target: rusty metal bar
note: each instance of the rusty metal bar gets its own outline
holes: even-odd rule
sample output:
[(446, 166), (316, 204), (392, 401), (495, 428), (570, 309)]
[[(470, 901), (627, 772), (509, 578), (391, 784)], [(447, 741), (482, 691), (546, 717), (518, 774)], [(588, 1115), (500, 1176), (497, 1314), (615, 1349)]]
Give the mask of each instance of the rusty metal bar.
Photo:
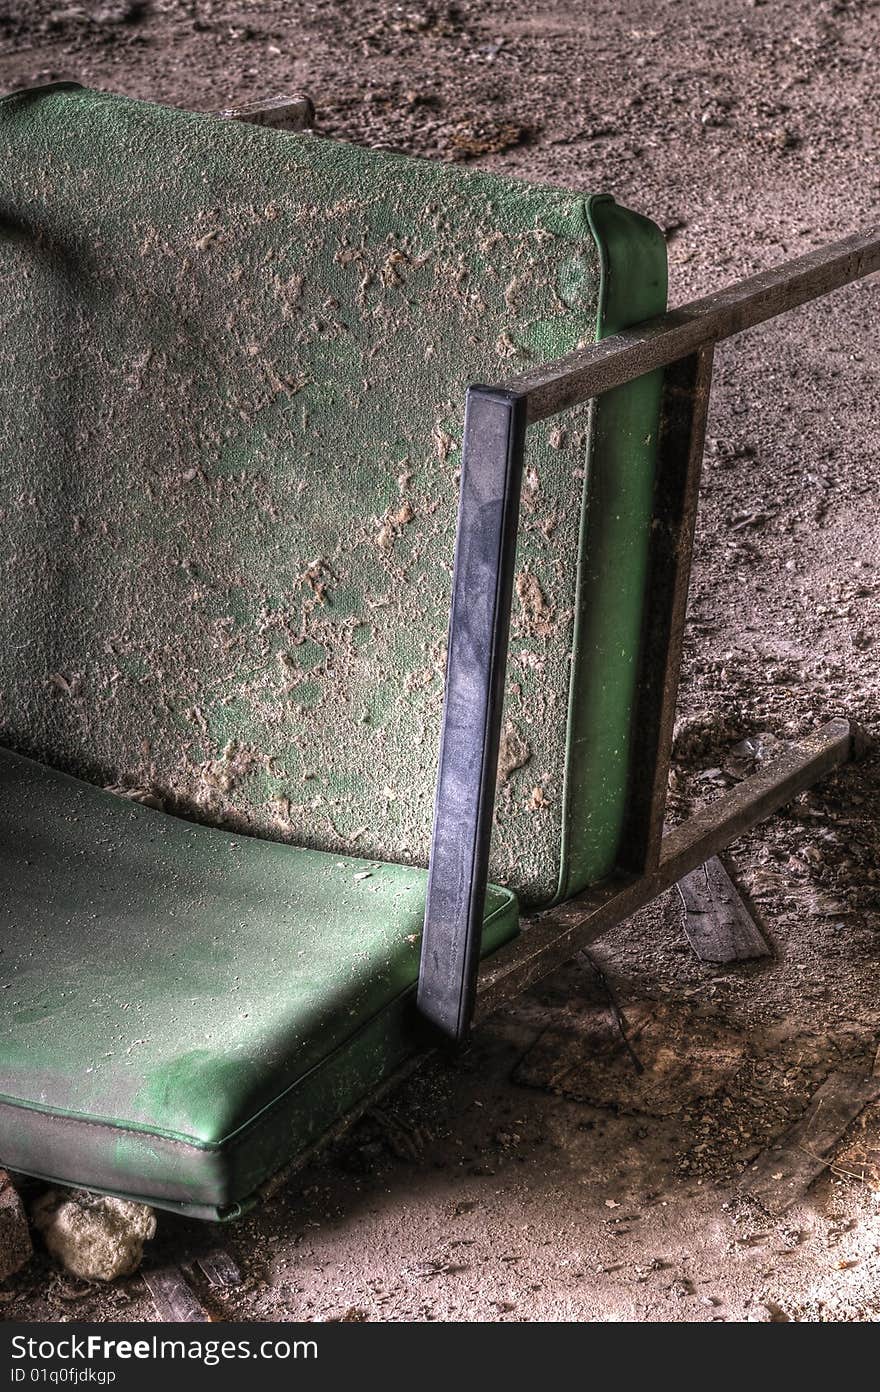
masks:
[(663, 367), (880, 269), (880, 228), (874, 227), (757, 275), (521, 375), (503, 384), (508, 390), (526, 397), (529, 423), (544, 419), (658, 368)]
[(638, 689), (626, 822), (621, 840), (620, 871), (640, 874), (656, 867), (660, 854), (691, 565), (711, 383), (714, 349), (709, 345), (667, 369), (664, 380), (646, 596), (645, 624), (640, 647)]
[(836, 718), (790, 748), (771, 763), (709, 804), (664, 837), (658, 866), (642, 876), (605, 882), (560, 905), (523, 921), (521, 936), (492, 955), (484, 964), (479, 977), (476, 1016), (480, 1020), (504, 1002), (568, 961), (576, 952), (642, 908), (699, 865), (857, 753), (860, 733), (850, 721)]

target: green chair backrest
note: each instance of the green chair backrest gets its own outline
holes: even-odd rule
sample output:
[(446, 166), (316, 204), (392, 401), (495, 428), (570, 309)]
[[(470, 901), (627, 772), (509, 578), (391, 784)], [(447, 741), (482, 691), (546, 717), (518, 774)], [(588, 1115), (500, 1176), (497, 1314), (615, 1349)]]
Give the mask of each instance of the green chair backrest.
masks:
[[(284, 134), (71, 87), (18, 94), (0, 101), (0, 513), (3, 525), (4, 600), (0, 625), (0, 742), (97, 783), (150, 786), (172, 810), (264, 837), (390, 861), (427, 862), (443, 684), (464, 393), (470, 381), (495, 382), (665, 307), (665, 248), (656, 227), (605, 200), (306, 136)], [(491, 874), (533, 904), (550, 902), (604, 875), (614, 862), (625, 807), (660, 388), (655, 376), (529, 433)]]

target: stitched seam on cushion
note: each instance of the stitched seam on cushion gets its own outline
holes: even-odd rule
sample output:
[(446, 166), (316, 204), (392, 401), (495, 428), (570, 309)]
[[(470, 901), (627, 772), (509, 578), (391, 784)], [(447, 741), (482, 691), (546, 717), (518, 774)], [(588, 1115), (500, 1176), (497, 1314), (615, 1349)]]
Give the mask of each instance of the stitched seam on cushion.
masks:
[(48, 1106), (39, 1105), (0, 1093), (0, 1107), (5, 1106), (43, 1116), (59, 1118), (79, 1126), (89, 1126), (113, 1132), (141, 1135), (200, 1152), (218, 1150), (223, 1143), (201, 1142), (194, 1138), (188, 1138), (147, 1125), (130, 1122), (112, 1122), (106, 1119), (79, 1114)]
[[(320, 1068), (324, 1066), (370, 1027), (384, 1011), (407, 996), (415, 993), (417, 984), (415, 983), (397, 994), (382, 1010), (378, 1011), (336, 1046), (331, 1053), (315, 1064), (291, 1084), (218, 1143), (221, 1146), (231, 1148), (247, 1139), (246, 1133), (265, 1115), (281, 1104), (288, 1095)], [(517, 905), (516, 896), (510, 891), (504, 891), (508, 896), (508, 901), (502, 904), (483, 921), (483, 929), (508, 912), (512, 904), (515, 909)]]

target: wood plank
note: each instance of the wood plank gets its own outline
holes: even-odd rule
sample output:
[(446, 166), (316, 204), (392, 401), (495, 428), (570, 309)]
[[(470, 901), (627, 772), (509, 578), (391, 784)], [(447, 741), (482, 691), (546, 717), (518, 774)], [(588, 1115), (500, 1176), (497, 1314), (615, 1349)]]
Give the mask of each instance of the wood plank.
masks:
[(145, 1268), (141, 1273), (160, 1319), (171, 1322), (209, 1322), (209, 1317), (178, 1266), (170, 1265), (159, 1268)]
[(299, 132), (312, 129), (315, 123), (315, 108), (309, 97), (304, 95), (280, 95), (239, 106), (224, 109), (216, 113), (220, 118), (261, 126), (280, 131)]
[(741, 1178), (739, 1189), (758, 1201), (771, 1216), (782, 1214), (802, 1197), (813, 1182), (832, 1162), (834, 1150), (847, 1128), (866, 1106), (880, 1097), (880, 1078), (834, 1071), (814, 1095), (803, 1117), (785, 1136), (779, 1146), (765, 1152)]
[(678, 882), (677, 888), (685, 910), (684, 928), (691, 946), (701, 961), (720, 964), (753, 960), (773, 955), (749, 909), (720, 859), (713, 856)]
[(544, 419), (740, 332), (870, 274), (880, 269), (880, 229), (876, 226), (718, 291), (507, 381), (503, 386), (526, 397), (529, 423)]
[(240, 1285), (243, 1279), (241, 1271), (236, 1260), (225, 1247), (213, 1247), (194, 1258), (196, 1263), (212, 1287), (232, 1287)]

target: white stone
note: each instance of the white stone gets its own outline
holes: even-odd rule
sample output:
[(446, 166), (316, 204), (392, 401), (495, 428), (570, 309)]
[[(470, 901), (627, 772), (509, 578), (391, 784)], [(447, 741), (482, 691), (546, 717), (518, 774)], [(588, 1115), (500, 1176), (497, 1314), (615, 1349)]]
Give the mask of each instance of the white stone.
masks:
[(144, 1243), (156, 1234), (156, 1215), (149, 1206), (118, 1198), (98, 1195), (81, 1190), (62, 1191), (50, 1190), (36, 1201), (32, 1210), (33, 1223), (42, 1234), (49, 1252), (71, 1273), (83, 1279), (109, 1281), (135, 1271), (141, 1263)]

